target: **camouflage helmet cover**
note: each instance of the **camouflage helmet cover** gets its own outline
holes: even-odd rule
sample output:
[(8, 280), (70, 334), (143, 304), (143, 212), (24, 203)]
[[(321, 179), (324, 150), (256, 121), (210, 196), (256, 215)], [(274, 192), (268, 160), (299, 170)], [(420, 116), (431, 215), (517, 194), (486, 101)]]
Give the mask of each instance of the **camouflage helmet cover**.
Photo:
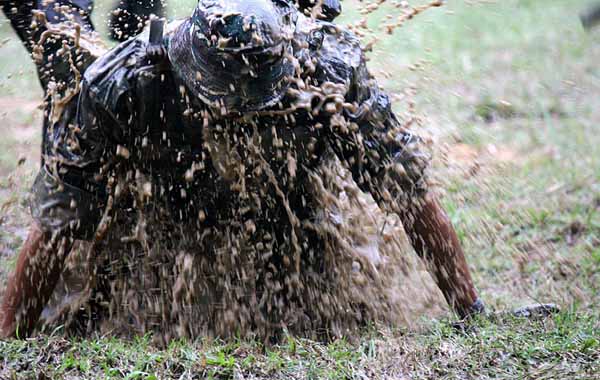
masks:
[(213, 107), (224, 108), (227, 113), (256, 111), (273, 105), (281, 99), (287, 88), (288, 78), (293, 74), (294, 68), (289, 55), (297, 17), (297, 12), (291, 4), (284, 0), (200, 0), (191, 17), (183, 22), (174, 32), (169, 41), (168, 54), (175, 71), (183, 80), (191, 91), (204, 102)]

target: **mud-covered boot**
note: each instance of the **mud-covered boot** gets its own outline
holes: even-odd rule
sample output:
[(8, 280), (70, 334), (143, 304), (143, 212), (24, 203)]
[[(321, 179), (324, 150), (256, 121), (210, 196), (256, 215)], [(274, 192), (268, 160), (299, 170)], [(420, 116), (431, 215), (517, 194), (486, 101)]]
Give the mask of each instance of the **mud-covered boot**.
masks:
[(468, 323), (477, 316), (484, 316), (488, 314), (485, 305), (482, 300), (478, 298), (467, 310), (459, 315), (462, 320), (452, 323), (452, 327), (460, 331), (465, 332), (471, 332), (474, 330), (472, 324)]
[(546, 317), (556, 313), (560, 312), (560, 307), (555, 304), (550, 303), (548, 304), (534, 304), (528, 305), (512, 310), (511, 314), (516, 317), (534, 318), (535, 317)]
[(486, 309), (482, 301), (478, 299), (471, 307), (469, 312), (464, 315), (461, 315), (461, 320), (452, 324), (455, 329), (465, 332), (472, 332), (476, 330), (469, 322), (478, 316), (486, 318), (493, 321), (500, 321), (504, 317), (509, 316), (525, 318), (544, 318), (560, 312), (560, 308), (558, 305), (551, 303), (545, 304), (537, 303), (524, 306), (508, 311), (503, 311), (491, 312)]

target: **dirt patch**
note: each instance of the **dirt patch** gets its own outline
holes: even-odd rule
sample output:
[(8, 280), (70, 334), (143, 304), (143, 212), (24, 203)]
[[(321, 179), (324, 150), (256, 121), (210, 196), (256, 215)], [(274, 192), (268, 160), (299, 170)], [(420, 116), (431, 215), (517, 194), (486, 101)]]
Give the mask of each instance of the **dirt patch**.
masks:
[(463, 143), (454, 143), (456, 144), (447, 145), (438, 152), (438, 158), (435, 166), (437, 170), (435, 174), (436, 179), (443, 183), (447, 181), (451, 178), (468, 178), (492, 175), (503, 165), (519, 165), (521, 161), (518, 152), (510, 147), (502, 145), (489, 144), (483, 147), (478, 147)]
[(487, 123), (490, 123), (498, 120), (515, 118), (524, 116), (523, 112), (519, 110), (512, 104), (506, 101), (495, 101), (487, 99), (475, 105), (474, 115), (477, 119), (481, 119)]
[(41, 111), (43, 106), (41, 100), (33, 100), (25, 98), (11, 97), (0, 97), (0, 108), (5, 112), (10, 112), (13, 110), (17, 110), (25, 114), (29, 114), (33, 113), (37, 111)]
[(3, 126), (2, 130), (3, 136), (0, 147), (0, 176), (7, 178), (14, 171), (17, 166), (22, 166), (29, 169), (32, 169), (39, 165), (40, 157), (40, 148), (39, 143), (42, 133), (42, 118), (41, 101), (35, 101), (23, 98), (4, 97), (0, 97), (0, 109), (5, 111), (0, 117)]

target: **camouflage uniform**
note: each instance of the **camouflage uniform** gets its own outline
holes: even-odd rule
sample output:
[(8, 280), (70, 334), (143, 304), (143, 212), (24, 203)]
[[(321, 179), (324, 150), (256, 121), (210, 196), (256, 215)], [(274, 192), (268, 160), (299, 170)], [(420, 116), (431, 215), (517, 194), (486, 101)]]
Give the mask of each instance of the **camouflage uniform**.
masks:
[[(123, 193), (116, 208), (133, 231), (138, 210), (150, 210), (175, 226), (149, 236), (171, 247), (185, 239), (193, 248), (186, 251), (201, 252), (208, 258), (204, 271), (224, 277), (237, 271), (245, 259), (256, 263), (256, 277), (249, 280), (240, 274), (241, 289), (255, 289), (259, 299), (268, 299), (258, 315), (248, 306), (249, 320), (264, 318), (272, 323), (294, 319), (295, 308), (281, 308), (280, 300), (303, 305), (308, 330), (327, 324), (312, 307), (326, 291), (301, 295), (302, 289), (330, 289), (339, 273), (324, 255), (328, 237), (317, 225), (323, 206), (313, 185), (321, 170), (334, 156), (347, 166), (358, 186), (381, 203), (401, 205), (422, 197), (427, 190), (425, 171), (429, 160), (420, 139), (402, 128), (391, 108), (390, 100), (368, 72), (357, 36), (332, 23), (303, 16), (283, 0), (272, 1), (286, 13), (279, 15), (293, 34), (283, 53), (253, 57), (254, 78), (245, 82), (238, 80), (247, 63), (230, 58), (230, 39), (215, 42), (205, 36), (233, 33), (228, 27), (244, 29), (235, 17), (223, 26), (224, 30), (208, 30), (216, 24), (198, 22), (200, 16), (169, 24), (161, 42), (150, 44), (145, 34), (124, 42), (97, 58), (77, 44), (74, 37), (55, 36), (36, 47), (41, 79), (47, 89), (47, 104), (44, 121), (43, 163), (32, 189), (32, 215), (43, 230), (70, 234), (75, 239), (92, 240), (111, 198)], [(334, 314), (364, 320), (358, 304), (353, 312), (341, 300)], [(116, 276), (114, 268), (106, 269), (97, 290), (104, 292)], [(175, 266), (171, 258), (143, 270), (143, 275)], [(265, 43), (271, 49), (281, 49), (280, 40)], [(140, 267), (141, 258), (137, 255), (129, 265)], [(225, 292), (216, 282), (207, 288)], [(190, 320), (197, 320), (208, 313), (201, 311)], [(189, 47), (204, 43), (202, 51)], [(37, 34), (52, 26), (40, 25)], [(279, 268), (291, 267), (292, 276)], [(243, 2), (249, 8), (257, 0)], [(314, 284), (302, 288), (293, 283)]]
[[(154, 63), (147, 55), (147, 36), (141, 36), (123, 43), (97, 60), (85, 71), (80, 94), (66, 105), (61, 117), (55, 122), (49, 116), (44, 120), (45, 142), (43, 151), (46, 161), (34, 185), (33, 215), (46, 230), (54, 230), (71, 226), (74, 236), (82, 239), (89, 238), (95, 229), (107, 198), (108, 168), (115, 165), (130, 166), (150, 179), (152, 192), (164, 200), (172, 216), (178, 220), (196, 220), (200, 212), (207, 216), (203, 224), (228, 223), (227, 205), (239, 201), (239, 179), (229, 165), (249, 165), (248, 148), (237, 141), (258, 139), (263, 160), (268, 163), (296, 214), (303, 218), (312, 216), (310, 193), (305, 187), (308, 175), (322, 163), (329, 150), (347, 164), (359, 186), (379, 200), (383, 197), (384, 179), (400, 163), (403, 176), (392, 174), (405, 196), (421, 196), (426, 190), (424, 175), (427, 160), (418, 138), (401, 128), (392, 110), (390, 101), (367, 71), (358, 40), (354, 35), (330, 23), (306, 18), (299, 15), (293, 54), (301, 63), (316, 62), (313, 73), (304, 73), (316, 87), (340, 85), (336, 94), (353, 107), (333, 110), (324, 103), (317, 114), (308, 109), (297, 109), (292, 112), (279, 112), (291, 108), (298, 100), (298, 95), (289, 90), (284, 98), (259, 112), (240, 113), (235, 117), (219, 118), (203, 101), (192, 95), (167, 57)], [(284, 206), (279, 201), (271, 205), (278, 217), (271, 216), (258, 201), (251, 207), (254, 218), (275, 221), (286, 220)], [(259, 175), (246, 174), (246, 186), (262, 186), (269, 183), (266, 172)], [(180, 24), (165, 35), (164, 42), (166, 48), (171, 50), (172, 36), (186, 29)], [(295, 161), (296, 171), (290, 174), (289, 165), (290, 156)], [(128, 160), (116, 155), (118, 151), (127, 152)], [(215, 153), (214, 145), (230, 147)], [(265, 191), (275, 200), (274, 187)], [(227, 163), (234, 156), (238, 162)], [(244, 172), (251, 173), (253, 168), (247, 167)]]

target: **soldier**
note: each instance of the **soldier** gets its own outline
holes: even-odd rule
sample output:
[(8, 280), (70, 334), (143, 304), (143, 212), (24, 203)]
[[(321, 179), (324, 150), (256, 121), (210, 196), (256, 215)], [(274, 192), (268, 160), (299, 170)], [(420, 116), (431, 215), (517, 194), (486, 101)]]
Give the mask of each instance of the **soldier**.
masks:
[[(428, 190), (425, 172), (428, 160), (419, 138), (403, 129), (391, 109), (391, 102), (368, 72), (358, 40), (353, 34), (334, 24), (305, 17), (285, 0), (200, 0), (191, 17), (169, 27), (165, 36), (150, 43), (141, 37), (128, 40), (91, 63), (83, 74), (79, 93), (66, 95), (57, 78), (45, 81), (49, 92), (59, 91), (61, 106), (48, 102), (44, 123), (44, 161), (33, 187), (32, 213), (34, 221), (4, 295), (0, 325), (2, 337), (30, 335), (55, 286), (75, 239), (93, 239), (105, 209), (111, 201), (111, 185), (118, 172), (131, 180), (145, 177), (144, 188), (149, 200), (160, 202), (173, 220), (183, 223), (193, 221), (200, 229), (244, 226), (254, 250), (267, 250), (275, 265), (302, 268), (302, 264), (319, 266), (319, 256), (323, 241), (309, 227), (316, 205), (306, 182), (331, 151), (347, 166), (359, 187), (372, 195), (383, 209), (397, 213), (416, 252), (431, 265), (433, 276), (447, 301), (461, 318), (484, 311), (476, 293), (458, 237), (440, 204)], [(58, 52), (41, 45), (42, 70), (52, 70)], [(255, 243), (267, 238), (277, 240), (268, 245)], [(69, 53), (63, 43), (62, 60)], [(261, 228), (249, 228), (249, 222)]]

